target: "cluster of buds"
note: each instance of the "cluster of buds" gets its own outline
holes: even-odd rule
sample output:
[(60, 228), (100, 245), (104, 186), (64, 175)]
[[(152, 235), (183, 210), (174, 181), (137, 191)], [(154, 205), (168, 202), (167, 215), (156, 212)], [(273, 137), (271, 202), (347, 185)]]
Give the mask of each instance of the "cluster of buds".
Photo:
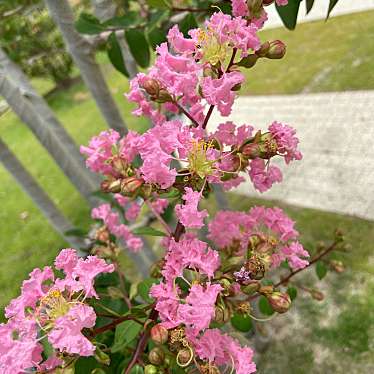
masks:
[(108, 193), (120, 193), (125, 196), (131, 197), (135, 197), (140, 196), (145, 198), (149, 197), (152, 191), (152, 188), (149, 184), (145, 184), (144, 179), (134, 176), (129, 176), (129, 177), (114, 179), (110, 179), (104, 180), (101, 184), (101, 191)]
[(141, 86), (149, 96), (151, 100), (161, 104), (174, 101), (173, 100), (173, 99), (169, 93), (166, 89), (161, 87), (160, 82), (155, 79), (147, 79)]
[(254, 137), (243, 144), (240, 150), (242, 155), (244, 159), (254, 159), (256, 158), (269, 159), (277, 154), (277, 142), (269, 131), (263, 134), (259, 130)]

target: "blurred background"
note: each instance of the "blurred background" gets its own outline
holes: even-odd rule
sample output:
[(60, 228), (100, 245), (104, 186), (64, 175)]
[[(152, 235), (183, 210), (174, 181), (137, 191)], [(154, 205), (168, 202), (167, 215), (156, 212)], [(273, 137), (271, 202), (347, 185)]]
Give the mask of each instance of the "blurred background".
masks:
[[(326, 296), (322, 301), (313, 300), (308, 292), (300, 293), (290, 314), (277, 317), (268, 332), (272, 337), (260, 360), (259, 373), (374, 373), (374, 222), (374, 159), (372, 154), (374, 130), (374, 1), (356, 1), (340, 0), (327, 20), (328, 1), (316, 0), (312, 11), (306, 16), (304, 1), (300, 4), (299, 21), (294, 31), (285, 28), (274, 7), (269, 7), (269, 24), (260, 34), (261, 41), (280, 39), (287, 45), (287, 54), (281, 61), (261, 60), (254, 69), (249, 70), (232, 118), (239, 125), (245, 123), (263, 127), (276, 120), (290, 124), (298, 130), (305, 159), (297, 165), (291, 165), (285, 172), (283, 183), (263, 195), (256, 193), (249, 184), (229, 194), (230, 209), (247, 210), (255, 204), (275, 205), (284, 208), (294, 221), (306, 248), (316, 247), (316, 243), (330, 240), (336, 227), (343, 231), (350, 246), (349, 250), (338, 257), (345, 264), (345, 271), (340, 274), (332, 271), (316, 283), (316, 276), (312, 271), (304, 276)], [(36, 1), (0, 1), (0, 155), (0, 304), (2, 309), (17, 294), (22, 281), (33, 268), (50, 264), (60, 249), (71, 245), (66, 231), (73, 228), (88, 230), (90, 223), (90, 205), (94, 181), (86, 176), (87, 183), (79, 191), (65, 165), (59, 167), (55, 157), (70, 158), (62, 152), (52, 157), (48, 146), (53, 145), (53, 136), (71, 138), (77, 145), (86, 144), (93, 135), (109, 127), (80, 74), (80, 70), (68, 52), (60, 31), (43, 2)], [(108, 41), (104, 47), (98, 43), (92, 30), (93, 18), (82, 24), (82, 14), (100, 14), (91, 1), (69, 1), (78, 29), (95, 49), (94, 55), (121, 116), (128, 128), (142, 132), (147, 129), (148, 122), (131, 114), (134, 107), (122, 96), (128, 89), (128, 79), (120, 71), (123, 64), (116, 56), (117, 40)], [(33, 120), (49, 124), (49, 130), (38, 134), (29, 122), (35, 111), (41, 115)], [(139, 276), (131, 259), (124, 254), (123, 261), (131, 277)], [(66, 132), (61, 132), (42, 102), (46, 103)], [(212, 213), (217, 209), (212, 198), (206, 204)], [(23, 99), (25, 103), (22, 108), (15, 109)], [(218, 124), (220, 119), (215, 116), (212, 121)], [(22, 69), (24, 76), (20, 78), (18, 69)]]

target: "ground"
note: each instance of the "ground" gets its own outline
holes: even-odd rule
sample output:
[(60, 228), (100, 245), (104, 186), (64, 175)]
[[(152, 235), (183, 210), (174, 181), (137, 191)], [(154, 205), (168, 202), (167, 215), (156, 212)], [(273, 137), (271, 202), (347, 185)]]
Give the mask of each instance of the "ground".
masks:
[[(275, 338), (266, 354), (262, 357), (259, 368), (261, 373), (311, 373), (342, 372), (364, 373), (373, 371), (373, 348), (372, 344), (374, 319), (373, 312), (374, 301), (373, 284), (369, 282), (373, 275), (373, 263), (374, 223), (363, 220), (307, 209), (299, 209), (287, 206), (286, 210), (297, 223), (304, 245), (312, 248), (317, 240), (329, 240), (334, 229), (338, 227), (345, 231), (352, 248), (344, 257), (348, 270), (342, 275), (329, 274), (327, 279), (317, 284), (327, 293), (325, 301), (318, 303), (301, 294), (295, 303), (292, 317), (281, 317), (274, 320)], [(244, 87), (244, 94), (290, 93), (353, 89), (374, 89), (373, 62), (370, 58), (373, 54), (374, 11), (344, 16), (329, 20), (326, 24), (322, 21), (299, 25), (296, 32), (288, 32), (283, 29), (263, 31), (261, 39), (283, 39), (289, 47), (287, 57), (282, 61), (261, 61), (256, 68), (248, 71), (248, 82)], [(67, 245), (53, 230), (29, 198), (21, 190), (9, 174), (0, 166), (1, 237), (0, 260), (2, 267), (0, 274), (0, 306), (4, 305), (13, 297), (17, 295), (20, 283), (34, 267), (50, 264), (60, 248)], [(29, 131), (13, 114), (9, 113), (0, 119), (0, 135), (48, 193), (57, 205), (77, 226), (86, 227), (90, 220), (88, 207)], [(66, 92), (60, 93), (50, 99), (50, 104), (61, 121), (78, 144), (86, 143), (90, 137), (105, 128), (104, 122), (83, 84), (78, 84)], [(111, 69), (101, 55), (100, 59), (113, 94), (129, 127), (145, 129), (146, 123), (130, 115), (131, 107), (122, 96), (127, 89), (127, 81)], [(260, 202), (232, 195), (233, 205), (245, 209)], [(48, 82), (38, 81), (37, 85), (44, 93), (48, 88)], [(282, 324), (282, 318), (290, 318), (290, 324)]]

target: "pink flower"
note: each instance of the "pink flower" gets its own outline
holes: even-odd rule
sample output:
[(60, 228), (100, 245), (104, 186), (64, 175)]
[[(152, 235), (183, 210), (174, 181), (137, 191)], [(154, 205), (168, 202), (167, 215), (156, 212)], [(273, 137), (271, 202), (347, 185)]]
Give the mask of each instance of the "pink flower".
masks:
[(231, 1), (232, 5), (232, 13), (235, 17), (239, 17), (241, 16), (245, 17), (249, 15), (248, 5), (247, 4), (246, 0), (233, 0)]
[(155, 309), (159, 312), (159, 316), (161, 320), (164, 327), (168, 329), (178, 326), (181, 322), (178, 316), (179, 300), (179, 290), (178, 286), (174, 287), (172, 283), (161, 283), (157, 285), (153, 285), (150, 291), (150, 295), (156, 299), (156, 304)]
[(140, 213), (141, 209), (141, 207), (136, 201), (131, 203), (130, 204), (128, 207), (125, 212), (125, 216), (128, 221), (135, 221)]
[(194, 285), (190, 288), (190, 292), (185, 301), (185, 304), (180, 304), (178, 310), (178, 315), (180, 319), (187, 327), (191, 327), (196, 333), (208, 327), (215, 314), (215, 303), (218, 295), (222, 288), (220, 285), (207, 283), (205, 289), (199, 284)]
[(90, 328), (94, 326), (96, 319), (96, 315), (93, 308), (84, 304), (77, 304), (70, 309), (67, 314), (57, 319), (53, 328), (48, 335), (48, 339), (54, 348), (72, 354), (77, 354), (81, 356), (90, 356), (94, 354), (95, 346), (82, 334), (81, 330), (84, 328)]
[(253, 361), (253, 351), (248, 347), (241, 347), (237, 341), (228, 335), (222, 333), (217, 329), (210, 329), (205, 331), (201, 338), (195, 338), (189, 331), (189, 337), (193, 344), (195, 351), (200, 358), (214, 363), (218, 366), (227, 365), (233, 365), (236, 373), (239, 374), (248, 374), (256, 372), (256, 367)]
[(127, 225), (120, 223), (120, 218), (117, 212), (112, 211), (110, 204), (102, 204), (96, 208), (92, 209), (91, 216), (95, 219), (101, 219), (107, 227), (110, 232), (117, 237), (123, 239), (131, 251), (136, 252), (140, 250), (142, 246), (142, 242), (141, 239), (132, 234), (130, 230)]
[(78, 262), (78, 258), (77, 254), (75, 250), (71, 248), (66, 248), (68, 249), (62, 249), (56, 258), (54, 263), (56, 268), (65, 272), (65, 274), (71, 274), (76, 266)]
[(176, 214), (181, 223), (187, 228), (193, 228), (197, 229), (202, 227), (204, 224), (203, 219), (208, 216), (208, 212), (206, 210), (198, 211), (198, 206), (201, 196), (200, 192), (193, 191), (191, 188), (187, 187), (185, 189), (185, 193), (182, 198), (185, 200), (185, 204), (177, 204), (175, 208)]
[(279, 168), (275, 166), (267, 166), (267, 168), (263, 159), (258, 158), (251, 161), (250, 166), (249, 175), (253, 184), (255, 188), (261, 192), (264, 192), (271, 188), (274, 183), (278, 183), (282, 181), (282, 176), (281, 172)]
[(165, 258), (166, 262), (164, 267), (162, 273), (167, 281), (173, 282), (175, 278), (181, 276), (185, 268), (188, 268), (197, 270), (211, 278), (219, 266), (220, 262), (219, 256), (217, 252), (208, 247), (207, 243), (201, 241), (196, 238), (191, 238), (185, 237), (177, 243), (172, 238), (170, 241), (167, 254)]
[(159, 214), (163, 214), (165, 210), (169, 204), (169, 201), (166, 199), (161, 199), (159, 198), (152, 202), (151, 203), (152, 207), (155, 212)]
[(231, 90), (237, 85), (242, 83), (244, 81), (244, 77), (241, 73), (237, 72), (224, 73), (221, 78), (215, 79), (209, 77), (205, 77), (202, 81), (202, 88), (203, 94), (205, 98), (210, 105), (216, 105), (218, 109), (222, 116), (227, 116), (231, 113), (231, 109), (234, 102), (235, 96), (235, 92)]
[(288, 246), (283, 247), (280, 254), (281, 258), (281, 261), (287, 259), (290, 266), (294, 271), (297, 270), (305, 268), (309, 263), (308, 261), (302, 258), (302, 257), (306, 257), (307, 259), (310, 255), (309, 254), (303, 247), (300, 243), (296, 241), (297, 242), (293, 242)]
[(298, 142), (299, 144), (299, 139), (293, 135), (296, 135), (296, 130), (289, 126), (277, 122), (273, 122), (269, 129), (269, 130), (275, 139), (277, 143), (278, 149), (278, 153), (284, 155), (287, 164), (293, 160), (301, 160), (302, 156), (301, 152), (297, 150)]
[(248, 125), (244, 125), (237, 127), (232, 121), (227, 121), (227, 122), (219, 124), (218, 128), (216, 132), (211, 135), (220, 141), (224, 145), (240, 145), (246, 140), (252, 137), (253, 127)]
[(18, 320), (19, 321), (10, 320), (5, 324), (0, 324), (0, 372), (4, 374), (21, 374), (37, 366), (42, 359), (41, 353), (43, 349), (41, 344), (37, 341), (37, 330), (36, 323), (28, 319)]
[(82, 145), (80, 148), (81, 153), (87, 156), (86, 163), (87, 167), (91, 169), (93, 172), (100, 173), (105, 175), (109, 175), (113, 174), (113, 169), (108, 161), (113, 155), (113, 147), (116, 147), (118, 141), (120, 137), (119, 133), (113, 130), (110, 130), (101, 132), (99, 136), (96, 136), (91, 139), (88, 147)]
[(192, 54), (196, 49), (197, 41), (193, 39), (190, 39), (184, 38), (183, 34), (179, 31), (179, 29), (178, 25), (174, 25), (173, 27), (169, 29), (167, 36), (168, 42), (175, 52), (179, 53)]
[(98, 296), (94, 289), (94, 278), (98, 275), (102, 273), (109, 273), (113, 272), (115, 268), (113, 264), (106, 264), (105, 260), (101, 259), (96, 256), (89, 256), (85, 259), (80, 258), (72, 273), (74, 278), (77, 278), (79, 283), (79, 288), (84, 290), (86, 297), (93, 297), (98, 298)]
[(121, 159), (125, 160), (129, 163), (131, 163), (134, 159), (138, 152), (137, 147), (137, 142), (140, 136), (137, 132), (130, 131), (120, 140), (119, 145), (119, 149), (120, 147), (119, 154)]

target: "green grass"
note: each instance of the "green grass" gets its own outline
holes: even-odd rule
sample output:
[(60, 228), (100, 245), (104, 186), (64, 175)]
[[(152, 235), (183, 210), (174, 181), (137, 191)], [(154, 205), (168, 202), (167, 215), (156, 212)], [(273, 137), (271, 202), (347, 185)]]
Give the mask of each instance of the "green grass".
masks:
[(290, 94), (299, 93), (303, 91), (314, 92), (374, 89), (374, 63), (373, 59), (374, 51), (374, 11), (365, 12), (331, 18), (327, 21), (317, 21), (299, 24), (295, 31), (289, 31), (284, 28), (265, 30), (260, 33), (261, 41), (280, 39), (287, 45), (287, 52), (283, 60), (274, 60), (262, 59), (251, 69), (247, 70), (247, 79), (243, 87), (242, 94)]

